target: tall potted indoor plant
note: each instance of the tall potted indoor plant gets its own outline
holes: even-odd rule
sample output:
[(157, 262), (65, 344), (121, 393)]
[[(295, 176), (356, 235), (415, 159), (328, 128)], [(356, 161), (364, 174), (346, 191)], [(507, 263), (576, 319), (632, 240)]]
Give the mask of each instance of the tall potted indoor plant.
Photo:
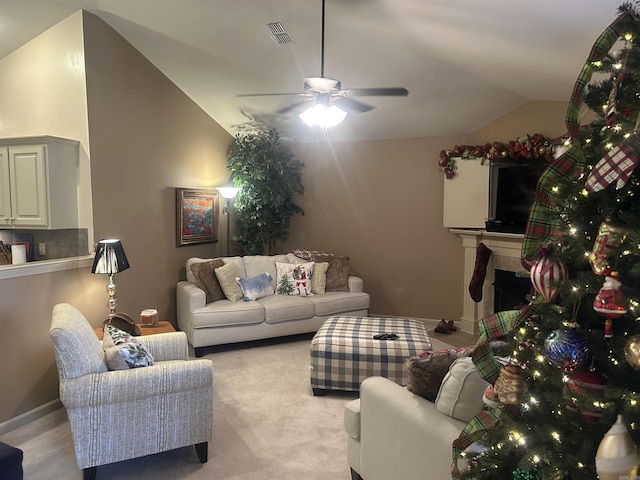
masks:
[(263, 128), (252, 133), (238, 134), (228, 152), (227, 165), (232, 174), (234, 186), (239, 187), (240, 191), (235, 201), (237, 232), (234, 238), (243, 248), (245, 255), (256, 255), (271, 254), (275, 241), (286, 237), (289, 232), (291, 217), (295, 214), (304, 214), (303, 209), (294, 202), (294, 195), (305, 193), (301, 178), (301, 170), (304, 164), (296, 159), (288, 144), (284, 143), (276, 130)]

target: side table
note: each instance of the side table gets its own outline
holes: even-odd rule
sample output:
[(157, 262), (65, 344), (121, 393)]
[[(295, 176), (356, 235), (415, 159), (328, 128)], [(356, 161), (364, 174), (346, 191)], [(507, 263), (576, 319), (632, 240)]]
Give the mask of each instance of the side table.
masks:
[[(159, 321), (157, 327), (146, 326), (141, 324), (137, 324), (141, 332), (141, 336), (164, 333), (168, 333), (176, 331), (172, 324), (168, 321)], [(95, 327), (94, 331), (99, 339), (102, 340), (103, 336), (104, 327)]]

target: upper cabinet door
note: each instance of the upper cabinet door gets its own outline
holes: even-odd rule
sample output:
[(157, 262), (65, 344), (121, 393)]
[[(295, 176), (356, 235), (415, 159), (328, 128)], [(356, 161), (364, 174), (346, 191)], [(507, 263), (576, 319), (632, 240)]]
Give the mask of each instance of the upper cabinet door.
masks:
[(8, 148), (4, 147), (0, 147), (0, 229), (10, 225), (11, 221), (11, 193), (9, 171), (9, 163)]
[(0, 228), (61, 229), (78, 228), (78, 183), (79, 143), (72, 140), (49, 136), (0, 139)]
[(48, 203), (46, 149), (44, 145), (35, 145), (31, 146), (9, 147), (9, 167), (11, 183), (11, 200), (13, 220), (13, 226), (28, 226), (47, 227), (49, 224)]

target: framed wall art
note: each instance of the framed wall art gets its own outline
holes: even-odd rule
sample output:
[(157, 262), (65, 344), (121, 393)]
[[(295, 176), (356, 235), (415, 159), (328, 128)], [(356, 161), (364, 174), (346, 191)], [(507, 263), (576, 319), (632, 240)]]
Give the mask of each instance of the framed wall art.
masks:
[(177, 246), (218, 241), (219, 193), (214, 189), (202, 189), (176, 188), (176, 238)]

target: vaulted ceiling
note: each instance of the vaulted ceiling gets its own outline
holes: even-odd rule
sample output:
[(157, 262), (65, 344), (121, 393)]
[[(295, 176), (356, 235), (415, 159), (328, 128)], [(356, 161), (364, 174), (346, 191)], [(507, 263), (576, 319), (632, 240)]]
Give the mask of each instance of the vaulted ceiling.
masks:
[[(325, 47), (325, 76), (341, 80), (343, 88), (384, 87), (405, 87), (411, 93), (406, 97), (358, 97), (375, 108), (369, 112), (350, 114), (343, 123), (327, 132), (334, 140), (355, 140), (455, 135), (467, 134), (530, 100), (567, 101), (577, 76), (596, 38), (614, 19), (623, 0), (326, 0)], [(318, 134), (301, 122), (295, 109), (283, 114), (273, 113), (300, 98), (293, 96), (236, 97), (243, 93), (276, 93), (303, 92), (303, 78), (320, 76), (321, 56), (321, 0), (0, 0), (0, 59), (78, 9), (84, 9), (104, 19), (231, 134), (235, 134), (247, 119), (247, 114), (278, 128), (284, 136), (304, 141)], [(283, 45), (274, 40), (266, 24), (279, 21), (292, 41)]]

